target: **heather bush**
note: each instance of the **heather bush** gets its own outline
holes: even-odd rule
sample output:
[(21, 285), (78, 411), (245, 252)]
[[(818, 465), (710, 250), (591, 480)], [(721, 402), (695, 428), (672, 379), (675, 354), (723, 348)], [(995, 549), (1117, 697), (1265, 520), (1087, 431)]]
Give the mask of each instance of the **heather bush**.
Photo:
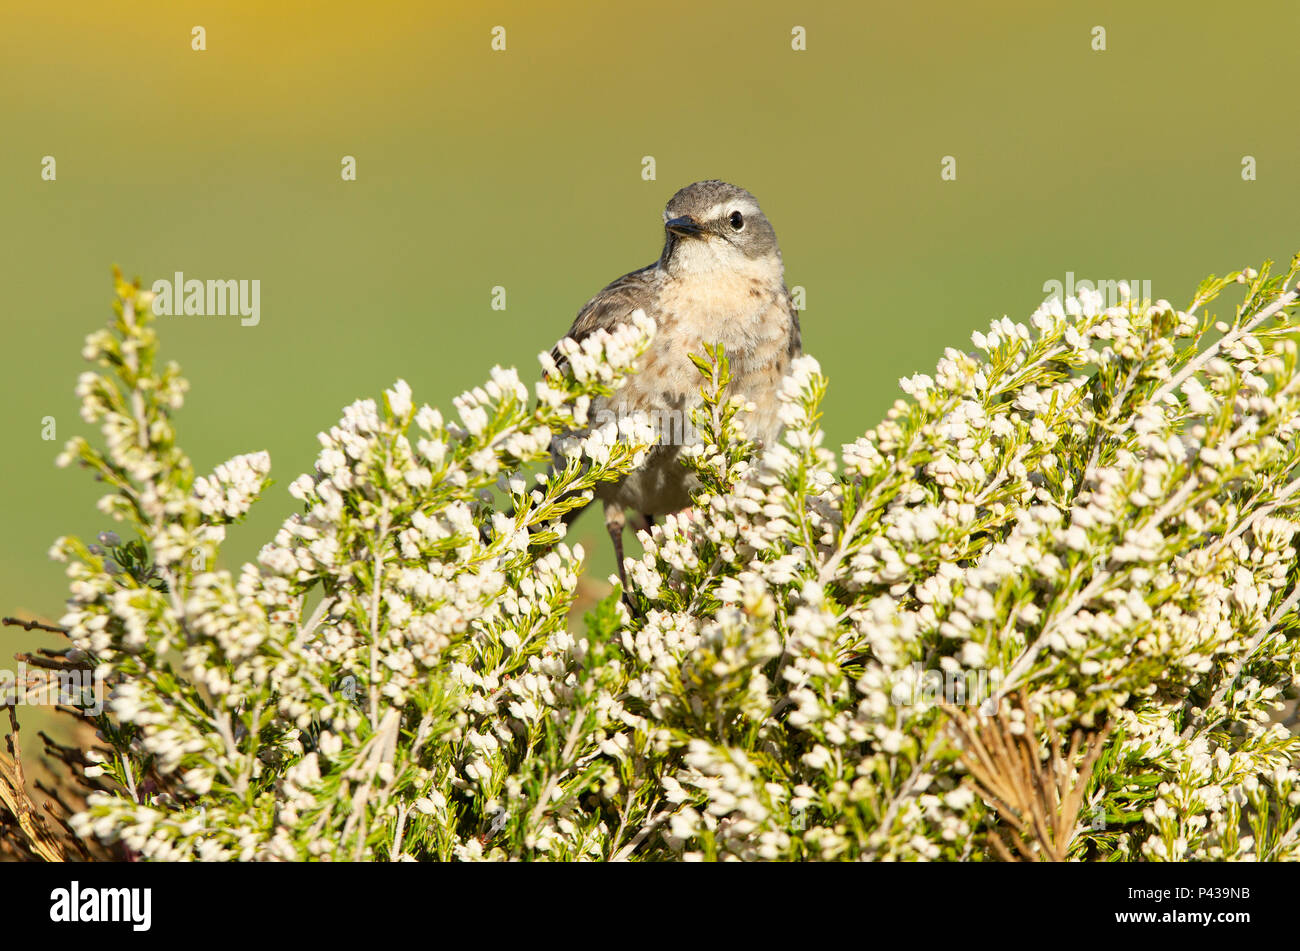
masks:
[[(1105, 304), (1094, 291), (1046, 302), (1023, 324), (1003, 318), (909, 379), (886, 419), (837, 453), (824, 446), (819, 407), (827, 384), (814, 358), (801, 358), (782, 386), (782, 443), (758, 448), (743, 434), (744, 409), (728, 399), (726, 353), (701, 354), (699, 440), (685, 455), (703, 486), (692, 509), (641, 532), (643, 555), (627, 559), (628, 582), (581, 616), (572, 610), (585, 552), (565, 542), (559, 517), (595, 485), (636, 467), (651, 435), (634, 424), (593, 426), (590, 401), (618, 386), (655, 330), (647, 319), (563, 347), (563, 369), (543, 354), (541, 378), (529, 389), (516, 371), (497, 368), (446, 415), (416, 401), (406, 382), (350, 406), (321, 440), (315, 469), (286, 486), (301, 505), (249, 565), (223, 567), (221, 543), (266, 488), (272, 462), (262, 451), (236, 457), (202, 476), (179, 447), (174, 422), (188, 386), (176, 365), (161, 363), (149, 292), (118, 279), (113, 325), (88, 337), (78, 395), (99, 440), (73, 439), (59, 461), (88, 467), (107, 487), (98, 509), (115, 528), (98, 546), (60, 537), (51, 554), (68, 565), (67, 662), (102, 671), (112, 692), (82, 769), (92, 791), (69, 825), (79, 837), (150, 859), (770, 859), (1292, 859), (1300, 857), (1300, 742), (1277, 715), (1297, 687), (1296, 537), (1300, 524), (1300, 392), (1293, 316), (1298, 259), (1283, 276), (1250, 269), (1205, 281), (1184, 311), (1160, 299)], [(568, 433), (567, 466), (547, 468), (552, 437)], [(1206, 309), (1224, 295), (1240, 298), (1220, 320)]]

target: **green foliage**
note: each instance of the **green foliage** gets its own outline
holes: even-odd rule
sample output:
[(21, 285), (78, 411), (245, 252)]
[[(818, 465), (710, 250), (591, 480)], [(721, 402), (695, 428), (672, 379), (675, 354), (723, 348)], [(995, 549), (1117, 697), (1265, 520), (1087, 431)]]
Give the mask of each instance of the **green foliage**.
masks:
[[(1297, 737), (1271, 718), (1297, 685), (1296, 505), (1300, 504), (1300, 390), (1291, 317), (1296, 262), (1283, 277), (1248, 270), (1205, 282), (1186, 312), (1161, 301), (1102, 302), (1096, 294), (1042, 305), (1027, 327), (1004, 318), (973, 338), (974, 352), (947, 349), (934, 374), (911, 376), (886, 420), (837, 454), (823, 448), (819, 421), (826, 380), (807, 357), (782, 384), (782, 443), (760, 448), (744, 436), (745, 409), (728, 396), (729, 364), (720, 349), (695, 358), (702, 382), (685, 461), (701, 483), (692, 509), (643, 533), (644, 555), (627, 561), (628, 592), (615, 591), (570, 627), (583, 551), (565, 545), (559, 516), (641, 463), (649, 440), (589, 421), (643, 351), (654, 328), (640, 317), (619, 332), (561, 344), (562, 369), (547, 357), (533, 395), (506, 369), (455, 401), (456, 421), (414, 403), (405, 383), (349, 407), (322, 441), (316, 469), (288, 487), (304, 507), (237, 573), (217, 567), (225, 531), (267, 487), (267, 455), (241, 456), (197, 478), (171, 426), (187, 385), (173, 364), (159, 369), (148, 294), (119, 280), (113, 328), (90, 336), (79, 393), (104, 445), (74, 439), (62, 458), (90, 467), (110, 487), (99, 508), (135, 537), (101, 551), (65, 537), (53, 549), (70, 574), (69, 637), (115, 686), (99, 728), (112, 753), (76, 830), (152, 859), (989, 859), (1008, 819), (966, 776), (950, 704), (1023, 718), (1009, 699), (1025, 691), (1036, 724), (1106, 739), (1090, 775), (1057, 779), (1087, 784), (1068, 854), (1082, 860), (1300, 857)], [(1238, 284), (1246, 291), (1231, 321), (1216, 323), (1196, 312)]]

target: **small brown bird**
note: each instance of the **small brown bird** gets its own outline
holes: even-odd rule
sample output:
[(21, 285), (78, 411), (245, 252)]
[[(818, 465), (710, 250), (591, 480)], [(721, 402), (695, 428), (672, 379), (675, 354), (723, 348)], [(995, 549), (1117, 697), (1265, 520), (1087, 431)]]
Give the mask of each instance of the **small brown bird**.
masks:
[[(722, 344), (732, 372), (728, 393), (755, 404), (742, 418), (748, 437), (768, 444), (780, 434), (777, 391), (792, 362), (801, 352), (799, 320), (784, 282), (783, 263), (775, 232), (751, 192), (719, 180), (692, 183), (671, 196), (664, 213), (665, 243), (658, 261), (611, 282), (581, 309), (568, 335), (576, 341), (601, 328), (614, 329), (639, 309), (655, 321), (658, 331), (622, 387), (608, 399), (593, 401), (590, 418), (643, 412), (652, 420), (660, 437), (640, 468), (618, 482), (598, 484), (593, 494), (604, 503), (606, 526), (614, 545), (619, 576), (626, 591), (623, 563), (623, 532), (629, 513), (638, 513), (648, 520), (688, 508), (696, 480), (679, 460), (684, 434), (690, 434), (690, 412), (699, 405), (700, 375), (688, 356), (704, 354), (706, 344)], [(576, 510), (566, 513), (566, 524), (579, 514)]]

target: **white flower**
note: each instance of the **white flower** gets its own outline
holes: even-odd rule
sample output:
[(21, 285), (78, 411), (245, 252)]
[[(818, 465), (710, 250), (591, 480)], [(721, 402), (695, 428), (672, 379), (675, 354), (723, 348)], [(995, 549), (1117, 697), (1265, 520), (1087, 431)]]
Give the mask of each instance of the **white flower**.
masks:
[(385, 395), (391, 412), (397, 419), (404, 419), (412, 410), (411, 389), (405, 380), (399, 379), (391, 389), (385, 390)]
[(200, 477), (195, 480), (195, 494), (201, 511), (207, 515), (219, 515), (229, 519), (238, 518), (246, 514), (265, 483), (271, 465), (269, 455), (265, 451), (237, 456), (217, 467), (213, 475)]

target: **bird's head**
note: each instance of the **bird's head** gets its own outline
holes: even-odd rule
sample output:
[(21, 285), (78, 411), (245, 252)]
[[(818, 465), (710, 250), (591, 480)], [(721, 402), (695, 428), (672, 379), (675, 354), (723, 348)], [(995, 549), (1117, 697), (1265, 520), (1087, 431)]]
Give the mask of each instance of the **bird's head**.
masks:
[(664, 213), (666, 240), (661, 262), (670, 271), (685, 273), (721, 270), (752, 270), (771, 266), (780, 274), (781, 256), (774, 230), (751, 193), (744, 189), (721, 181), (709, 180), (694, 183), (680, 190), (669, 200)]

